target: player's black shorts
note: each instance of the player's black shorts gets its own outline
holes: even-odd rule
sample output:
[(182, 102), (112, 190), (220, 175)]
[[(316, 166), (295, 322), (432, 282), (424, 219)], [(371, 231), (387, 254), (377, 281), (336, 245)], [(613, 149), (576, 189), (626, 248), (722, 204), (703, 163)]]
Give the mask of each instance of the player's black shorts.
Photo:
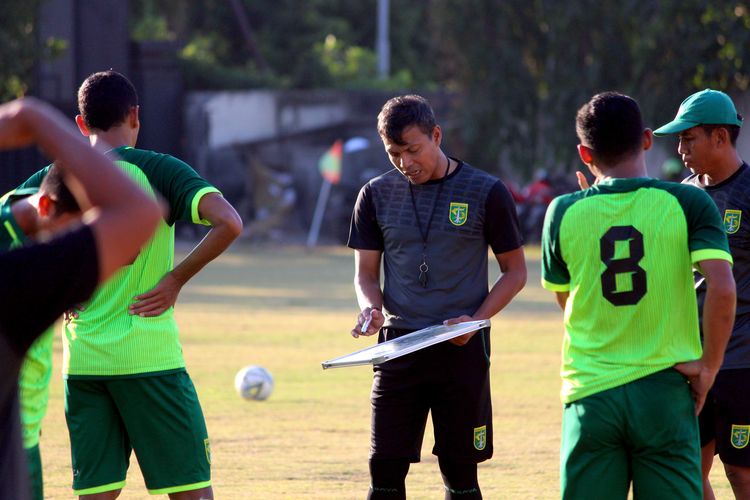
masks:
[(747, 389), (750, 378), (750, 369), (729, 369), (719, 371), (712, 388), (707, 396), (705, 405), (699, 416), (700, 435), (702, 448), (715, 439), (715, 449), (723, 463), (738, 466), (750, 466), (750, 393)]
[[(441, 343), (376, 366), (371, 396), (372, 410), (371, 445), (370, 459), (407, 459), (411, 462), (419, 462), (428, 412), (431, 411), (435, 437), (434, 455), (454, 461), (476, 463), (489, 459), (493, 452), (492, 414), (489, 371), (490, 346), (489, 327), (477, 332), (465, 346), (457, 346), (449, 342)], [(410, 331), (384, 328), (386, 339), (396, 338)]]

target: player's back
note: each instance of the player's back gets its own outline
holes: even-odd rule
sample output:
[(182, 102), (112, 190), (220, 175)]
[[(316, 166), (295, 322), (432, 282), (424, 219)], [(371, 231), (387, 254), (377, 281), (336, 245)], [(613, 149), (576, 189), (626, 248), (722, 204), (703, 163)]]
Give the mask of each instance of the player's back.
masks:
[[(208, 225), (200, 216), (198, 205), (202, 195), (218, 191), (184, 162), (170, 155), (124, 146), (112, 150), (110, 154), (122, 160), (114, 162), (129, 174), (132, 179), (147, 192), (160, 195), (168, 204), (168, 213), (158, 226), (152, 238), (143, 247), (133, 262), (122, 268), (97, 290), (76, 318), (65, 325), (65, 346), (62, 371), (68, 376), (116, 376), (167, 371), (185, 367), (172, 307), (156, 317), (141, 317), (128, 314), (128, 308), (135, 296), (151, 290), (173, 268), (174, 250), (174, 222), (179, 220)], [(39, 187), (51, 166), (47, 166), (30, 177), (18, 189)]]
[[(109, 376), (170, 370), (184, 366), (172, 307), (157, 317), (148, 318), (129, 315), (128, 308), (135, 296), (150, 290), (172, 269), (174, 249), (174, 228), (163, 219), (159, 224), (152, 238), (145, 244), (132, 262), (118, 270), (111, 278), (97, 289), (78, 316), (65, 325), (66, 348), (64, 353), (63, 370), (68, 375), (96, 375)], [(155, 190), (148, 177), (137, 165), (124, 161), (116, 161), (117, 165), (131, 176), (140, 187), (155, 196)]]
[(721, 246), (721, 236), (715, 206), (706, 195), (693, 187), (644, 178), (607, 180), (587, 190), (563, 196), (553, 202), (547, 215), (545, 236), (554, 240), (544, 247), (553, 249), (544, 261), (550, 263), (545, 270), (545, 286), (551, 289), (561, 286), (570, 293), (565, 314), (566, 331), (563, 363), (564, 393), (577, 398), (628, 382), (671, 366), (676, 362), (699, 358), (701, 352), (695, 295), (693, 291), (692, 264)]

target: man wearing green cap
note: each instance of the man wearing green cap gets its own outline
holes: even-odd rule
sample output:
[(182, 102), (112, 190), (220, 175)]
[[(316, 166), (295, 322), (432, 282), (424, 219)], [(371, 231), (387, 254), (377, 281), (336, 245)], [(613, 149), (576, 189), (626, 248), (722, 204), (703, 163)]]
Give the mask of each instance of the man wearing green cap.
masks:
[[(657, 136), (676, 134), (679, 140), (678, 153), (692, 174), (683, 181), (705, 190), (712, 198), (720, 210), (734, 263), (733, 272), (737, 290), (737, 303), (734, 327), (726, 351), (723, 363), (699, 417), (702, 452), (702, 467), (704, 486), (704, 498), (714, 499), (708, 477), (715, 453), (719, 454), (736, 498), (750, 498), (750, 394), (747, 390), (747, 382), (750, 378), (750, 227), (747, 218), (750, 213), (750, 168), (740, 157), (736, 149), (736, 142), (742, 123), (742, 119), (729, 96), (722, 92), (707, 89), (690, 96), (683, 101), (674, 120), (654, 131)], [(699, 310), (702, 315), (706, 289), (705, 280), (698, 274), (696, 284)]]

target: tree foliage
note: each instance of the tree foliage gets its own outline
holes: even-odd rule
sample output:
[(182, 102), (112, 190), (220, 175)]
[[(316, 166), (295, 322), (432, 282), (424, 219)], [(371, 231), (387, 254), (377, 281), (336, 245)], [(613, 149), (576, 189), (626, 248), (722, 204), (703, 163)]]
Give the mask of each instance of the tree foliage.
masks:
[(5, 14), (0, 17), (0, 73), (0, 102), (25, 95), (33, 79), (34, 62), (39, 55), (39, 47), (36, 39), (37, 35), (36, 25), (37, 13), (41, 0), (4, 0), (2, 9)]
[[(450, 140), (461, 144), (466, 156), (484, 168), (520, 172), (527, 178), (537, 169), (561, 170), (575, 162), (573, 121), (576, 109), (595, 92), (617, 89), (639, 99), (649, 126), (669, 120), (680, 101), (691, 92), (707, 87), (723, 90), (735, 96), (749, 88), (750, 12), (747, 3), (739, 0), (621, 0), (613, 3), (596, 0), (427, 0), (416, 2), (390, 0), (391, 78), (383, 82), (376, 77), (377, 0), (228, 0), (220, 2), (186, 2), (182, 0), (131, 0), (131, 34), (135, 40), (175, 40), (182, 46), (181, 60), (189, 89), (220, 89), (261, 87), (307, 89), (318, 88), (370, 89), (377, 88), (398, 91), (450, 90), (458, 96), (460, 120), (451, 122)], [(37, 41), (35, 21), (41, 0), (5, 0), (4, 11), (13, 15), (0, 17), (0, 97), (7, 99), (26, 92), (32, 84), (34, 61), (65, 49), (64, 40)]]
[(711, 87), (735, 94), (748, 88), (747, 62), (750, 45), (750, 16), (744, 3), (724, 0), (708, 3), (701, 0), (663, 0), (652, 2), (639, 0), (558, 2), (554, 0), (434, 0), (438, 31), (444, 34), (442, 59), (451, 61), (451, 74), (440, 75), (463, 95), (463, 135), (471, 154), (488, 165), (511, 167), (529, 176), (537, 168), (559, 170), (574, 161), (574, 118), (576, 110), (594, 93), (606, 90), (619, 90), (633, 96), (641, 103), (647, 122), (652, 125), (669, 119), (683, 98), (698, 89)]
[(267, 86), (290, 88), (382, 88), (400, 90), (448, 89), (460, 96), (460, 122), (453, 124), (467, 155), (486, 168), (518, 172), (528, 178), (535, 169), (562, 170), (575, 161), (574, 112), (595, 92), (618, 89), (637, 98), (650, 125), (667, 120), (683, 97), (706, 86), (734, 93), (747, 90), (750, 83), (746, 68), (750, 43), (750, 15), (747, 5), (737, 0), (679, 0), (602, 2), (598, 0), (559, 1), (555, 0), (426, 0), (422, 2), (391, 2), (390, 33), (393, 77), (384, 83), (376, 79), (376, 0), (264, 0), (239, 0), (252, 28), (253, 44), (249, 44), (230, 2), (213, 3), (172, 0), (135, 0), (136, 14), (160, 12), (175, 37), (186, 41), (183, 57), (193, 88)]
[[(352, 2), (348, 0), (242, 0), (235, 2), (184, 2), (180, 0), (133, 0), (133, 31), (139, 33), (141, 39), (151, 31), (143, 26), (157, 26), (153, 31), (155, 39), (175, 39), (185, 42), (182, 58), (184, 66), (191, 76), (187, 81), (191, 88), (226, 88), (268, 86), (303, 89), (316, 88), (388, 88), (425, 87), (435, 81), (433, 71), (416, 63), (428, 48), (429, 34), (420, 32), (415, 25), (428, 14), (419, 3), (404, 5), (404, 15), (392, 16), (392, 45), (394, 77), (385, 82), (377, 81), (376, 74), (375, 38), (377, 1), (373, 0)], [(247, 20), (250, 38), (242, 26), (241, 16)], [(239, 16), (237, 10), (233, 4), (239, 4)]]

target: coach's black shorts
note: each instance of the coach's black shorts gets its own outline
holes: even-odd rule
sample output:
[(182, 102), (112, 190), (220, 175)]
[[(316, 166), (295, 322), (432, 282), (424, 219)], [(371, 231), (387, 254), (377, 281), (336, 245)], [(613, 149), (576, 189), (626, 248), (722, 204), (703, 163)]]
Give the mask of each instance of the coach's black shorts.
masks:
[[(412, 462), (419, 462), (427, 415), (431, 410), (435, 437), (434, 455), (454, 461), (476, 463), (489, 459), (493, 452), (492, 414), (489, 372), (490, 345), (488, 328), (477, 332), (465, 346), (457, 346), (449, 342), (441, 343), (376, 366), (371, 396), (372, 410), (371, 445), (370, 459), (407, 459)], [(380, 334), (389, 340), (410, 332), (387, 328)]]
[(748, 382), (750, 382), (750, 369), (729, 369), (719, 371), (712, 388), (707, 396), (705, 405), (699, 416), (700, 435), (702, 448), (715, 439), (715, 449), (723, 463), (738, 466), (750, 466), (750, 391), (748, 391)]

